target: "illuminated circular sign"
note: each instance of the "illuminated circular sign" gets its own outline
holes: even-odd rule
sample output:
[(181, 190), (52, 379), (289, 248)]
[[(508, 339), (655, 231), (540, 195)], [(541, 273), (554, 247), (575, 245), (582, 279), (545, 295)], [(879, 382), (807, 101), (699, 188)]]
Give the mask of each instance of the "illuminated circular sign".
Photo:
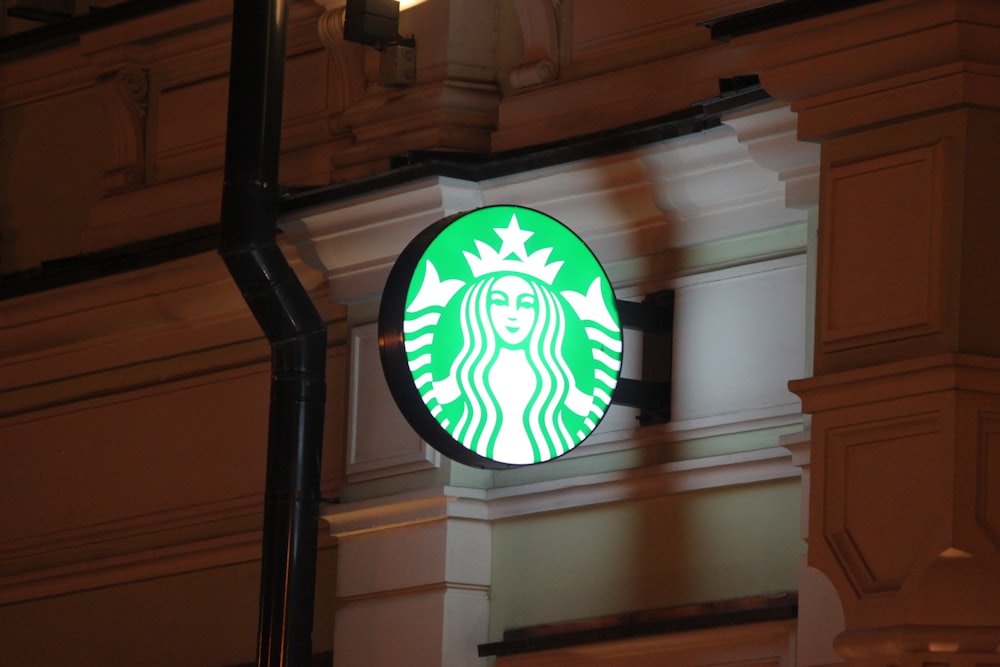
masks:
[(601, 265), (580, 238), (555, 219), (537, 211), (517, 206), (490, 206), (439, 221), (417, 236), (401, 254), (387, 281), (379, 318), (379, 340), (382, 362), (391, 392), (406, 418), (422, 438), (450, 458), (479, 467), (499, 468), (544, 462), (567, 453), (590, 435), (606, 412), (618, 381), (622, 354), (622, 336), (612, 287)]

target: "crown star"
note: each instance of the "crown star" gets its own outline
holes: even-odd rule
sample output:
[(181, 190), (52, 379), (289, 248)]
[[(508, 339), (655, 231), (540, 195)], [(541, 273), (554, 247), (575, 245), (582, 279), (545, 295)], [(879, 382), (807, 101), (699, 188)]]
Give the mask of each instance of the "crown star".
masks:
[(495, 233), (502, 239), (502, 244), (498, 254), (501, 259), (505, 258), (513, 253), (523, 261), (528, 261), (528, 256), (525, 247), (525, 243), (534, 233), (520, 228), (516, 215), (512, 215), (510, 223), (507, 228), (494, 228)]
[(512, 216), (510, 223), (506, 228), (493, 228), (502, 241), (499, 252), (481, 240), (475, 240), (478, 255), (466, 251), (462, 251), (475, 278), (491, 273), (506, 272), (520, 273), (532, 276), (550, 285), (563, 264), (562, 261), (547, 263), (553, 248), (542, 248), (529, 255), (524, 244), (534, 233), (520, 228), (516, 216)]

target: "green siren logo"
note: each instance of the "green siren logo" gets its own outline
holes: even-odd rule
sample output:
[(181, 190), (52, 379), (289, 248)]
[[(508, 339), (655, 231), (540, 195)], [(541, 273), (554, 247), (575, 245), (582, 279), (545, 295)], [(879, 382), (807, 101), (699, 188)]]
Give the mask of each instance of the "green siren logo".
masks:
[[(434, 225), (412, 242), (389, 277), (380, 320), (380, 342), (390, 388), (401, 381), (389, 368), (395, 358), (405, 369), (407, 389), (392, 389), (398, 403), (425, 440), (459, 461), (488, 466), (482, 459), (505, 465), (541, 463), (566, 453), (591, 434), (609, 407), (621, 368), (622, 338), (612, 287), (603, 269), (582, 240), (559, 222), (537, 211), (512, 206), (487, 207)], [(389, 295), (395, 289), (405, 293), (401, 303)], [(413, 409), (424, 412), (414, 419)]]

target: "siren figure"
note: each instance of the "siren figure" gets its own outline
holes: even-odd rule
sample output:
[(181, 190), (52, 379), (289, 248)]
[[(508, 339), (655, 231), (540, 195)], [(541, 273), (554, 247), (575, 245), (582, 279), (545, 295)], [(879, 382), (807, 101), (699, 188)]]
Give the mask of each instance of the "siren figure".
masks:
[(461, 302), (460, 314), (464, 345), (452, 364), (449, 376), (434, 383), (434, 393), (440, 403), (447, 404), (460, 399), (465, 399), (462, 415), (450, 433), (460, 442), (472, 444), (472, 448), (482, 455), (509, 463), (529, 463), (558, 456), (576, 444), (565, 422), (564, 409), (568, 408), (580, 417), (586, 417), (592, 409), (592, 397), (579, 390), (573, 374), (563, 355), (562, 346), (566, 337), (566, 316), (558, 297), (545, 285), (534, 279), (514, 274), (481, 278), (467, 290)]
[[(589, 293), (557, 292), (551, 286), (564, 262), (548, 262), (552, 248), (544, 248), (528, 255), (524, 242), (534, 233), (521, 229), (515, 215), (506, 228), (493, 229), (503, 242), (499, 251), (479, 240), (475, 241), (478, 253), (463, 253), (474, 280), (440, 279), (436, 267), (428, 259), (423, 283), (407, 308), (413, 334), (407, 347), (409, 364), (425, 402), (451, 437), (478, 454), (504, 463), (525, 464), (554, 458), (575, 447), (603, 415), (610, 400), (609, 390), (603, 392), (594, 378), (576, 378), (564, 350), (570, 342), (590, 348), (594, 321), (610, 319), (596, 278)], [(446, 309), (455, 309), (451, 317), (458, 320), (460, 337), (452, 360), (435, 373), (426, 369), (436, 365), (433, 329)], [(587, 361), (598, 380), (602, 376), (591, 359)], [(611, 343), (617, 356), (620, 352), (620, 337)], [(621, 362), (612, 358), (609, 365), (617, 372)], [(566, 303), (577, 317), (567, 317)], [(583, 319), (591, 326), (584, 334)]]

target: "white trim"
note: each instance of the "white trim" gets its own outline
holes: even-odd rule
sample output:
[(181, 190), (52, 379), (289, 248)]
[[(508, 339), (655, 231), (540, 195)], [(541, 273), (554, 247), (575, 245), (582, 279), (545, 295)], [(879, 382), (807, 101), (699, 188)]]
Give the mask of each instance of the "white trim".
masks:
[(600, 473), (512, 486), (484, 489), (444, 486), (334, 506), (322, 513), (322, 517), (330, 526), (332, 534), (339, 537), (427, 522), (456, 518), (491, 521), (568, 509), (577, 509), (616, 502), (633, 501), (701, 490), (796, 478), (801, 472), (792, 464), (790, 454), (781, 446), (763, 449), (668, 463), (646, 468)]

